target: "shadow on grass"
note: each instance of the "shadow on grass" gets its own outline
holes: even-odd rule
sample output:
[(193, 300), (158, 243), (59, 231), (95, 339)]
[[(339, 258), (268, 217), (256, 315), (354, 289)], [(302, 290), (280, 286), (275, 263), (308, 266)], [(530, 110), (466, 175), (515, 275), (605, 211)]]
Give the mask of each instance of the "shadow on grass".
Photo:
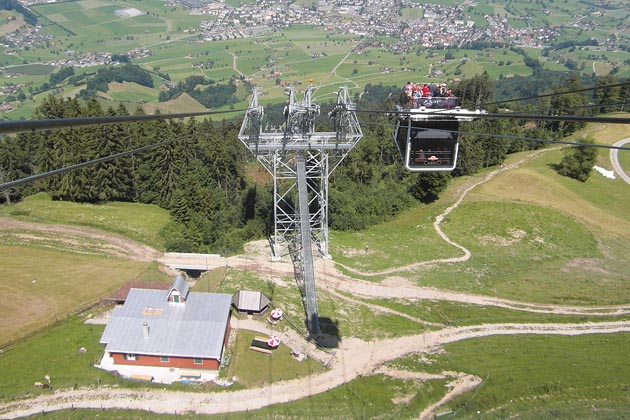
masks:
[(560, 172), (562, 168), (562, 165), (559, 163), (550, 163), (546, 165), (557, 173), (557, 174), (562, 175)]

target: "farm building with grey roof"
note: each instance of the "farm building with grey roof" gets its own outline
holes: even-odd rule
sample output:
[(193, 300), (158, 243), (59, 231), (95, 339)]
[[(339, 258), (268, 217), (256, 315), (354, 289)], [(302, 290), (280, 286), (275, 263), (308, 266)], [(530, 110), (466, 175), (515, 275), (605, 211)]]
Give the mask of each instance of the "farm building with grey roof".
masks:
[(186, 280), (179, 275), (168, 290), (131, 289), (124, 304), (115, 308), (102, 336), (100, 342), (106, 345), (102, 368), (121, 372), (135, 372), (146, 373), (147, 369), (132, 369), (135, 367), (166, 368), (170, 373), (180, 369), (211, 371), (217, 372), (230, 332), (230, 315), (232, 296), (228, 294), (190, 292)]

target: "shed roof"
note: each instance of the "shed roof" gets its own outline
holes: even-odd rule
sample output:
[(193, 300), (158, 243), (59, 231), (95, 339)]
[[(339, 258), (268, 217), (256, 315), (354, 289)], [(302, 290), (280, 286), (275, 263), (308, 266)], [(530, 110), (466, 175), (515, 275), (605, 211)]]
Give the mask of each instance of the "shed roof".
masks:
[[(115, 308), (102, 336), (100, 342), (105, 343), (107, 352), (221, 359), (225, 335), (230, 313), (231, 296), (227, 294), (203, 293), (190, 292), (186, 304), (175, 304), (167, 302), (169, 291), (139, 289), (131, 289), (124, 305)], [(146, 322), (148, 329), (148, 337), (143, 333), (143, 326)]]
[(244, 311), (254, 311), (259, 312), (265, 309), (270, 303), (270, 299), (260, 291), (254, 291), (242, 290), (235, 293), (232, 297), (232, 302), (237, 310)]

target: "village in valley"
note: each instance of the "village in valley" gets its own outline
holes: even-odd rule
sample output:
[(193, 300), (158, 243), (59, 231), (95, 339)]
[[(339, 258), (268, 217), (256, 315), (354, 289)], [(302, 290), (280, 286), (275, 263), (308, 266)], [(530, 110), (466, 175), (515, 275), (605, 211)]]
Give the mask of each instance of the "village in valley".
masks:
[[(234, 7), (225, 3), (200, 0), (181, 0), (165, 3), (167, 7), (183, 6), (189, 9), (191, 14), (213, 17), (202, 21), (198, 27), (183, 28), (184, 32), (190, 35), (187, 42), (206, 42), (258, 37), (262, 35), (299, 25), (308, 25), (343, 34), (350, 34), (367, 37), (387, 37), (398, 41), (380, 45), (400, 54), (414, 52), (419, 47), (457, 48), (474, 42), (505, 43), (518, 47), (542, 48), (552, 43), (559, 35), (561, 27), (536, 27), (528, 25), (522, 28), (514, 28), (505, 17), (489, 14), (482, 15), (488, 26), (480, 28), (468, 15), (478, 4), (474, 1), (466, 1), (458, 5), (424, 4), (411, 1), (391, 0), (357, 0), (339, 5), (335, 2), (324, 0), (316, 1), (314, 7), (302, 7), (292, 1), (265, 1), (242, 3), (240, 7)], [(21, 31), (0, 36), (0, 45), (10, 50), (34, 47), (55, 42), (54, 35), (41, 35), (41, 26), (24, 26)], [(98, 66), (112, 63), (111, 54), (106, 51), (77, 54), (73, 51), (64, 51), (68, 58), (45, 63), (57, 66)], [(593, 32), (596, 28), (595, 23), (579, 15), (565, 26)], [(141, 8), (121, 8), (118, 15), (121, 19), (146, 14)], [(131, 59), (138, 59), (151, 54), (150, 49), (145, 47), (124, 52)], [(623, 45), (623, 38), (612, 37), (605, 40), (604, 48), (613, 50)], [(419, 10), (418, 15), (405, 19), (397, 11), (402, 7)], [(628, 32), (630, 25), (627, 21), (624, 27), (617, 27), (620, 33)], [(20, 0), (26, 7), (42, 3), (25, 0)]]

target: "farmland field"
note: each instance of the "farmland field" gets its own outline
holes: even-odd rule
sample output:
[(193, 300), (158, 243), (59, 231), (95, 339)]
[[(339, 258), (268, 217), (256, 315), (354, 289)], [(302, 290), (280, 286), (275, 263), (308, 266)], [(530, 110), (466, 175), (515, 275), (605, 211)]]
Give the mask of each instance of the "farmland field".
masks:
[(48, 244), (40, 242), (34, 246), (28, 243), (23, 246), (9, 245), (17, 243), (20, 232), (15, 232), (16, 236), (10, 231), (3, 231), (0, 237), (0, 260), (5, 278), (13, 280), (9, 284), (5, 282), (0, 283), (2, 293), (15, 295), (10, 304), (4, 305), (0, 309), (0, 347), (5, 345), (64, 319), (68, 314), (100, 301), (127, 281), (139, 278), (148, 268), (148, 263), (143, 263), (114, 259), (101, 255), (85, 255), (90, 247), (90, 243), (83, 243), (80, 248), (68, 251), (57, 249), (63, 247), (55, 245), (56, 237), (50, 237)]
[[(316, 87), (322, 87), (318, 97), (328, 97), (339, 85), (347, 85), (354, 92), (360, 92), (366, 84), (400, 85), (411, 79), (418, 82), (427, 77), (429, 71), (438, 72), (440, 81), (487, 72), (493, 79), (532, 74), (532, 69), (524, 65), (523, 56), (505, 48), (488, 48), (481, 50), (452, 49), (455, 59), (443, 62), (443, 50), (419, 50), (414, 54), (396, 54), (391, 49), (374, 46), (363, 48), (359, 53), (354, 49), (364, 42), (361, 38), (298, 24), (260, 37), (201, 43), (196, 32), (202, 20), (213, 20), (214, 16), (193, 14), (180, 7), (167, 7), (161, 1), (130, 2), (87, 1), (57, 3), (34, 6), (34, 10), (42, 16), (43, 33), (55, 35), (55, 42), (21, 51), (19, 56), (5, 54), (0, 60), (6, 65), (59, 60), (70, 54), (106, 50), (115, 54), (139, 47), (149, 48), (151, 55), (133, 60), (148, 70), (157, 69), (169, 75), (172, 81), (179, 82), (192, 75), (201, 75), (222, 83), (241, 76), (269, 91), (266, 101), (284, 100), (282, 90), (276, 85), (307, 83), (312, 79)], [(621, 76), (630, 71), (625, 67), (617, 68), (628, 56), (622, 52), (608, 51), (605, 58), (593, 61), (591, 47), (571, 54), (566, 50), (553, 51), (551, 57), (542, 57), (540, 49), (527, 48), (529, 56), (540, 59), (546, 69), (566, 71), (563, 61), (571, 56), (586, 75), (592, 72), (603, 75), (614, 70)], [(541, 13), (524, 0), (508, 4), (484, 2), (466, 11), (479, 27), (488, 25), (482, 12), (505, 14), (510, 21), (526, 25), (519, 15), (526, 13), (533, 15), (528, 25), (555, 21), (564, 23), (575, 11), (574, 7), (550, 7), (551, 13)], [(156, 87), (154, 94), (141, 95), (126, 101), (117, 93), (108, 97), (115, 103), (154, 102), (158, 92)], [(40, 99), (36, 95), (34, 103), (16, 103), (17, 110), (6, 116), (12, 119), (28, 116)], [(24, 76), (23, 80), (31, 86), (43, 83), (48, 78), (47, 73), (36, 76)], [(375, 37), (379, 42), (396, 43), (393, 38)], [(407, 12), (420, 16), (423, 9), (412, 8)], [(121, 13), (126, 9), (138, 9), (137, 15)], [(0, 76), (0, 82), (11, 83), (16, 81)], [(72, 90), (60, 92), (65, 95), (75, 94)], [(613, 4), (611, 13), (619, 11)], [(578, 35), (570, 34), (569, 39)]]

